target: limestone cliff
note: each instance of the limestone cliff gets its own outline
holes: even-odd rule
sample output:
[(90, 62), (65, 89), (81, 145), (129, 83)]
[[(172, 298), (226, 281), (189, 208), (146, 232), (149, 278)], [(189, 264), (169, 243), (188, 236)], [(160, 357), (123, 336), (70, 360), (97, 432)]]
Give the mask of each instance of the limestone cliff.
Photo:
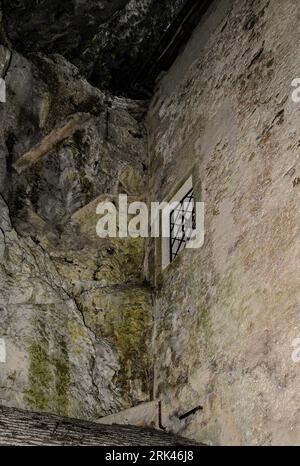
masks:
[(143, 239), (129, 239), (125, 241), (114, 239), (101, 240), (96, 234), (96, 207), (99, 201), (106, 199), (117, 200), (119, 191), (133, 198), (146, 190), (147, 153), (141, 117), (144, 111), (144, 103), (114, 97), (93, 87), (79, 74), (78, 69), (59, 55), (46, 56), (38, 53), (28, 59), (1, 46), (2, 66), (6, 71), (7, 102), (0, 105), (1, 223), (0, 247), (1, 255), (0, 284), (1, 336), (6, 346), (6, 363), (1, 365), (0, 399), (2, 404), (85, 418), (96, 418), (149, 399), (151, 383), (151, 362), (148, 348), (151, 324), (151, 294), (143, 277), (144, 243)]
[(63, 2), (56, 0), (46, 1), (28, 0), (24, 2), (6, 0), (2, 0), (3, 18), (3, 25), (14, 48), (21, 53), (27, 55), (33, 52), (58, 53), (62, 55), (78, 67), (82, 74), (100, 89), (108, 89), (117, 95), (143, 95), (143, 89), (135, 89), (135, 79), (140, 69), (155, 49), (161, 38), (186, 0), (124, 0), (102, 1), (94, 0), (84, 1), (70, 0)]

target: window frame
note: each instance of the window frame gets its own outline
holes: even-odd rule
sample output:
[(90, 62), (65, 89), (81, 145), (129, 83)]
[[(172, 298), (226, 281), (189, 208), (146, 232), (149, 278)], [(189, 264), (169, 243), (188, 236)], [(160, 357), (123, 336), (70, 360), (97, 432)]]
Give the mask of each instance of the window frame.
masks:
[[(192, 187), (179, 202), (177, 207), (170, 212), (169, 222), (170, 230), (170, 242), (169, 247), (170, 251), (170, 263), (172, 263), (176, 258), (186, 247), (191, 238), (189, 235), (190, 231), (186, 228), (186, 224), (185, 217), (189, 212), (190, 216), (190, 225), (188, 228), (194, 230), (196, 221), (195, 218), (195, 208), (194, 191)], [(178, 230), (182, 230), (180, 236), (178, 234)], [(177, 215), (174, 219), (175, 213), (177, 211)], [(178, 226), (177, 230), (174, 229)], [(180, 218), (178, 221), (178, 216)]]
[[(161, 270), (164, 271), (169, 265), (174, 263), (176, 260), (186, 248), (186, 246), (180, 250), (176, 257), (171, 260), (171, 250), (170, 246), (171, 244), (171, 238), (169, 234), (169, 237), (161, 237)], [(169, 205), (173, 203), (180, 203), (186, 196), (190, 191), (193, 191), (193, 198), (195, 203), (195, 195), (193, 183), (193, 178), (191, 174), (182, 184), (180, 188), (176, 190), (176, 191), (168, 202)], [(167, 210), (163, 209), (161, 215), (169, 215), (169, 222), (171, 217), (171, 213), (167, 207)], [(186, 244), (189, 242), (187, 240)]]

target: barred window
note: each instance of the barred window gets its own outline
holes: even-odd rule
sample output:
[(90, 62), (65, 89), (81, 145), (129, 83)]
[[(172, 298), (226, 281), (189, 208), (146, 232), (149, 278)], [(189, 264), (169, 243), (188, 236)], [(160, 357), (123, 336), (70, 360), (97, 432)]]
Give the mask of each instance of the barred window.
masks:
[(193, 188), (191, 188), (178, 203), (175, 209), (171, 211), (170, 216), (170, 243), (169, 247), (170, 251), (170, 256), (169, 261), (172, 262), (185, 247), (188, 242), (191, 238), (192, 234), (192, 230), (196, 228), (195, 208), (194, 199)]

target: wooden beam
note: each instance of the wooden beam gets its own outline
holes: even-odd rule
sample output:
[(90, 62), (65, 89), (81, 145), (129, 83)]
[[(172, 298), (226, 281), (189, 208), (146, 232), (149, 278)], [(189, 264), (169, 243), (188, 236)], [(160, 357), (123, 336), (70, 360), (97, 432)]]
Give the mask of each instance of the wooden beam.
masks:
[(105, 425), (92, 422), (75, 419), (61, 417), (49, 414), (28, 412), (13, 408), (4, 407), (0, 407), (0, 445), (21, 445), (28, 446), (32, 445), (83, 446), (164, 446), (197, 445), (197, 443), (186, 439), (157, 430), (132, 426), (110, 425)]
[(37, 163), (41, 158), (47, 154), (52, 150), (61, 142), (67, 138), (73, 135), (77, 130), (81, 128), (84, 123), (90, 118), (90, 114), (80, 113), (76, 113), (70, 117), (64, 125), (51, 131), (48, 135), (44, 138), (29, 151), (20, 157), (13, 165), (16, 171), (20, 174), (24, 170), (29, 167)]

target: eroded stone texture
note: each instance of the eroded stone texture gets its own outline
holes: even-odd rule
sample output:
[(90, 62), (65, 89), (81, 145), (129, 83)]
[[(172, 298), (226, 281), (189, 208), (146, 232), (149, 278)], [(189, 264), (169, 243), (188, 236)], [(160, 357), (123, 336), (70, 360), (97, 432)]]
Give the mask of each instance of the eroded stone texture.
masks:
[(70, 0), (63, 2), (59, 0), (43, 1), (30, 0), (25, 2), (2, 0), (3, 22), (3, 34), (16, 50), (26, 55), (32, 52), (59, 53), (79, 67), (80, 71), (95, 85), (101, 89), (108, 89), (119, 95), (130, 95), (134, 94), (143, 95), (143, 90), (138, 90), (134, 88), (135, 79), (141, 68), (148, 60), (164, 33), (175, 18), (183, 4), (184, 0), (124, 0), (103, 1), (93, 0), (86, 1)]
[(148, 91), (135, 84), (142, 67), (147, 63), (163, 35), (170, 25), (184, 4), (185, 0), (165, 0), (161, 1), (153, 0), (130, 0), (122, 10), (110, 18), (99, 30), (86, 49), (82, 57), (76, 57), (74, 61), (97, 87), (109, 89), (118, 94), (125, 95), (150, 95)]
[(151, 356), (149, 352), (149, 341), (152, 322), (150, 290), (144, 280), (143, 267), (145, 248), (144, 239), (100, 239), (96, 234), (96, 208), (99, 201), (110, 200), (117, 202), (119, 193), (126, 193), (132, 200), (146, 190), (147, 154), (142, 119), (145, 104), (101, 93), (80, 76), (78, 69), (59, 55), (47, 56), (37, 53), (28, 60), (14, 51), (6, 74), (7, 102), (0, 106), (1, 201), (0, 212), (0, 300), (1, 336), (5, 341), (7, 361), (0, 366), (0, 404), (90, 419), (113, 413), (149, 399), (151, 383)]
[[(156, 277), (158, 286), (155, 308), (155, 333), (153, 339), (155, 367), (155, 397), (162, 397), (166, 412), (174, 413), (167, 427), (206, 443), (244, 445), (299, 444), (300, 435), (299, 412), (300, 366), (292, 361), (292, 342), (300, 333), (299, 272), (299, 185), (294, 181), (299, 175), (299, 106), (291, 101), (291, 81), (299, 75), (299, 3), (295, 1), (224, 1), (214, 4), (195, 32), (189, 43), (159, 86), (148, 116), (151, 160), (151, 189), (154, 200), (162, 200), (192, 169), (197, 200), (204, 200), (206, 207), (205, 230), (205, 245), (199, 250), (187, 250), (161, 275)], [(180, 422), (177, 415), (188, 411), (199, 404), (204, 408)]]
[(128, 3), (128, 0), (115, 0), (111, 1), (105, 0), (87, 0), (89, 1), (68, 0), (64, 2), (57, 0), (48, 1), (28, 0), (22, 2), (2, 0), (3, 19), (9, 36), (13, 42), (16, 49), (23, 52), (40, 51), (48, 53), (58, 52), (62, 54), (80, 53), (87, 42), (92, 39), (101, 24), (108, 20), (111, 16)]

